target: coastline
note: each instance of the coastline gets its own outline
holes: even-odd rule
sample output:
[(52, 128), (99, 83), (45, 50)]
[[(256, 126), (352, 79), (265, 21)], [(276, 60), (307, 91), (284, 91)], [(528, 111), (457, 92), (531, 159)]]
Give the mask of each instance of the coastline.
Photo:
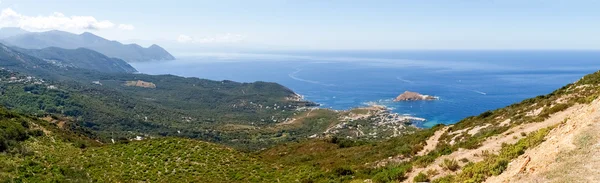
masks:
[(313, 108), (310, 110), (321, 109), (328, 110), (338, 113), (338, 123), (333, 124), (321, 133), (309, 136), (309, 138), (315, 138), (337, 136), (351, 139), (355, 138), (366, 139), (386, 139), (399, 136), (408, 133), (413, 130), (420, 128), (414, 124), (427, 121), (426, 119), (407, 115), (403, 115), (393, 112), (391, 109), (384, 105), (371, 103), (366, 106), (358, 107), (346, 110), (336, 110), (325, 108)]

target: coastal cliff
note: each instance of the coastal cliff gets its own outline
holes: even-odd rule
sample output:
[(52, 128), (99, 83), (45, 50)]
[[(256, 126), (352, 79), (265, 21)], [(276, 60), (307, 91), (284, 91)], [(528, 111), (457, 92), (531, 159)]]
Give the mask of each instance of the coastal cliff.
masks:
[(402, 101), (408, 101), (425, 100), (436, 100), (439, 98), (437, 97), (428, 95), (424, 95), (416, 92), (406, 91), (405, 92), (401, 94), (394, 99), (395, 102)]

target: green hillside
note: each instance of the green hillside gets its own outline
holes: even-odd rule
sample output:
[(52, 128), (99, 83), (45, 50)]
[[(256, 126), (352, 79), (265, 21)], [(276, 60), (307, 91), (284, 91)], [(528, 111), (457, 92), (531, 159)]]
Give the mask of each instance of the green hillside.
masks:
[(51, 47), (40, 49), (23, 49), (15, 47), (12, 48), (21, 52), (28, 54), (47, 61), (60, 67), (70, 67), (93, 70), (108, 73), (134, 73), (138, 71), (122, 59), (115, 58), (110, 58), (102, 54), (92, 50), (84, 48), (72, 49), (64, 49), (55, 47)]
[[(219, 130), (234, 125), (256, 128), (267, 127), (286, 120), (295, 114), (299, 108), (316, 105), (311, 102), (299, 100), (299, 96), (289, 89), (278, 84), (265, 82), (243, 83), (228, 81), (216, 81), (194, 78), (187, 78), (170, 75), (153, 75), (122, 73), (109, 73), (70, 67), (62, 67), (4, 46), (0, 53), (0, 67), (5, 67), (0, 72), (0, 104), (6, 107), (25, 114), (32, 114), (37, 116), (54, 115), (68, 118), (70, 122), (96, 132), (98, 138), (103, 141), (132, 139), (137, 136), (148, 137), (179, 136), (226, 144), (241, 148), (260, 149), (274, 144), (272, 138), (284, 132), (280, 131), (267, 131), (255, 141), (248, 141), (257, 133), (244, 133)], [(127, 83), (139, 83), (151, 85), (153, 87), (135, 86)]]
[(130, 182), (134, 181), (163, 182), (270, 182), (278, 180), (288, 182), (300, 176), (298, 172), (292, 173), (287, 170), (281, 170), (274, 166), (260, 161), (256, 157), (222, 146), (194, 140), (178, 138), (164, 138), (107, 145), (101, 145), (88, 138), (58, 124), (20, 115), (0, 108), (0, 182), (106, 182)]
[[(380, 109), (366, 108), (343, 111), (310, 108), (314, 103), (303, 100), (291, 90), (278, 84), (265, 82), (243, 83), (231, 81), (215, 81), (166, 75), (153, 75), (105, 72), (74, 65), (65, 67), (0, 44), (0, 141), (0, 182), (370, 182), (432, 181), (437, 182), (480, 182), (504, 172), (511, 161), (544, 142), (546, 136), (554, 127), (562, 125), (568, 118), (551, 120), (547, 125), (534, 126), (526, 132), (511, 131), (532, 124), (544, 124), (556, 114), (576, 106), (585, 106), (600, 97), (600, 72), (588, 75), (549, 94), (525, 100), (519, 103), (466, 118), (455, 124), (447, 126), (439, 125), (429, 129), (409, 128), (404, 122), (381, 125), (376, 124), (392, 117)], [(478, 151), (468, 158), (444, 159), (450, 155), (472, 150)], [(371, 138), (358, 128), (365, 129), (385, 137)], [(498, 148), (479, 149), (496, 143)]]
[[(418, 154), (424, 149), (425, 141), (446, 126), (439, 126), (429, 129), (412, 131), (398, 137), (377, 141), (364, 141), (333, 137), (285, 143), (268, 149), (251, 153), (242, 152), (225, 146), (183, 138), (161, 138), (138, 141), (123, 141), (115, 143), (100, 144), (89, 138), (89, 132), (75, 124), (66, 125), (63, 118), (47, 118), (43, 120), (0, 109), (3, 149), (0, 155), (0, 176), (3, 181), (12, 182), (87, 182), (91, 181), (104, 182), (302, 182), (361, 182), (368, 180), (375, 182), (394, 182), (406, 180), (409, 172), (432, 164), (439, 157), (464, 149), (477, 149), (486, 137), (504, 133), (509, 128), (524, 124), (540, 122), (552, 115), (572, 105), (589, 103), (599, 95), (600, 73), (594, 73), (573, 84), (568, 85), (550, 94), (534, 98), (500, 109), (483, 113), (478, 116), (468, 118), (454, 125), (441, 135), (439, 142), (434, 149), (423, 155)], [(453, 165), (462, 170), (459, 174), (446, 176), (436, 179), (435, 182), (480, 182), (491, 176), (501, 174), (508, 162), (522, 154), (525, 150), (534, 147), (544, 141), (544, 137), (551, 128), (544, 128), (528, 134), (515, 134), (523, 137), (514, 144), (504, 144), (498, 154), (486, 154), (480, 162), (468, 163), (463, 166)], [(485, 128), (474, 134), (462, 133), (449, 133), (488, 124), (495, 124), (505, 118), (509, 118), (515, 121), (508, 126), (496, 125)], [(538, 116), (523, 115), (528, 111), (538, 107), (543, 109)], [(399, 157), (405, 161), (377, 164)], [(428, 175), (424, 174), (414, 180), (427, 180)], [(450, 143), (448, 139), (454, 139), (456, 143)], [(559, 101), (565, 105), (558, 105)]]

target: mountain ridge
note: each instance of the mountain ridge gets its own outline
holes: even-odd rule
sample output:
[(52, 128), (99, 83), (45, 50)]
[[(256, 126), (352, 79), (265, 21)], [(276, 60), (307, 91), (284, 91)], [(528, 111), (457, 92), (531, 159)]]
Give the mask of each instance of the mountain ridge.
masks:
[(123, 60), (116, 58), (110, 58), (98, 52), (86, 48), (66, 49), (55, 47), (49, 47), (41, 49), (25, 49), (14, 47), (12, 48), (16, 50), (45, 60), (59, 66), (68, 67), (74, 67), (110, 73), (137, 73), (138, 71), (126, 62)]
[(28, 33), (28, 31), (22, 29), (17, 27), (2, 27), (4, 28), (0, 28), (0, 39), (2, 39), (14, 36)]
[(108, 40), (89, 32), (85, 32), (80, 34), (75, 34), (63, 31), (55, 30), (50, 31), (42, 32), (30, 32), (18, 34), (3, 38), (0, 42), (9, 45), (29, 49), (41, 49), (49, 47), (57, 47), (67, 49), (87, 48), (101, 53), (107, 56), (119, 58), (129, 62), (140, 62), (156, 60), (173, 60), (176, 58), (163, 48), (155, 44), (146, 48), (136, 44), (121, 44), (120, 42)]

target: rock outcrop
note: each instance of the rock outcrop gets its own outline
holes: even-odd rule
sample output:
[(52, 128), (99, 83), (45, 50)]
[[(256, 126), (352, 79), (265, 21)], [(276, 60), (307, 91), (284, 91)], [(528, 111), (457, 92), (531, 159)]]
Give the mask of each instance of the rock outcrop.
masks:
[(416, 92), (406, 91), (405, 92), (401, 94), (393, 100), (397, 102), (400, 101), (409, 101), (426, 100), (436, 100), (439, 98), (437, 97), (428, 95), (424, 95)]

